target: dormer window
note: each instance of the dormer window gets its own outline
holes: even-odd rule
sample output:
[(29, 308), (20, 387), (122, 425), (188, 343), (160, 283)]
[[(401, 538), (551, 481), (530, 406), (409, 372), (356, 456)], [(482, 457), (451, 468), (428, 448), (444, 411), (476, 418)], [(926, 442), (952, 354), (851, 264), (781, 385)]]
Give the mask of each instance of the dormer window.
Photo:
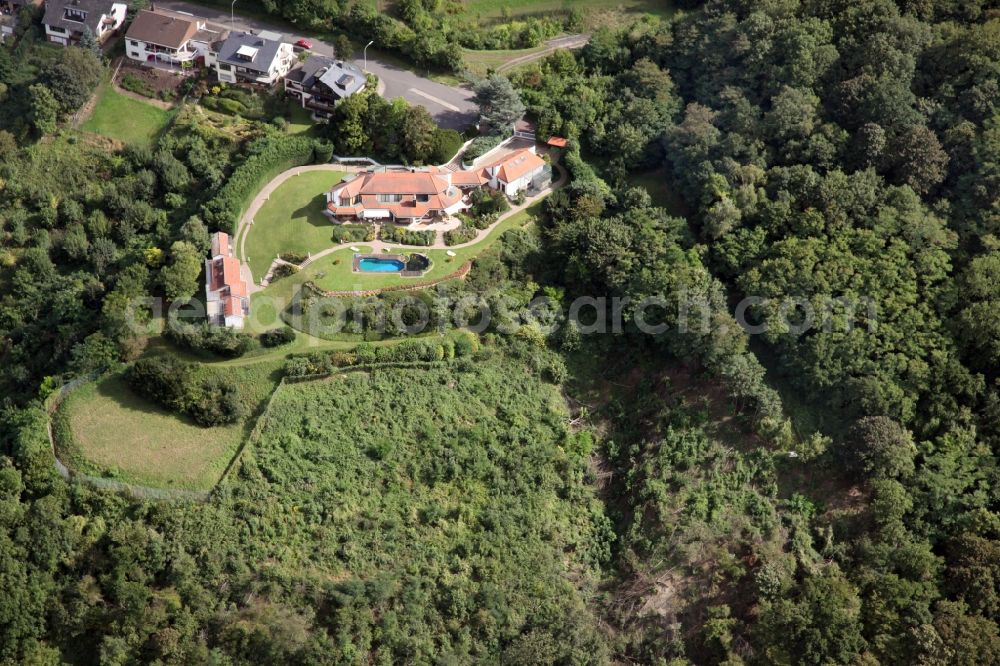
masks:
[(417, 194), (416, 197), (416, 201), (421, 203), (425, 203), (429, 201), (429, 195), (427, 194)]
[(87, 11), (72, 7), (67, 7), (64, 11), (64, 19), (66, 20), (83, 23), (87, 17)]
[(237, 51), (235, 55), (236, 58), (247, 62), (252, 62), (258, 53), (258, 49), (247, 45), (242, 45)]

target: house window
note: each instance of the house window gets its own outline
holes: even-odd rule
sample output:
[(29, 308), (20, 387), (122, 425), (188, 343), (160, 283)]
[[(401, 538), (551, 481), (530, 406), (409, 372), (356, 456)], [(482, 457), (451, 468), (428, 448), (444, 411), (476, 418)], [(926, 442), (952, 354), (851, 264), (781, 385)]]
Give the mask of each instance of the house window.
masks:
[(72, 8), (66, 8), (64, 12), (64, 19), (77, 22), (84, 22), (87, 16), (87, 12), (78, 9)]
[(64, 28), (56, 26), (48, 26), (49, 31), (55, 33), (66, 33), (66, 30)]
[(425, 203), (429, 201), (429, 195), (427, 194), (417, 194), (416, 197), (416, 201), (421, 203)]
[(221, 71), (228, 71), (226, 72), (232, 71), (232, 69), (231, 65), (226, 64), (222, 63), (219, 63), (218, 66)]
[(136, 40), (130, 40), (130, 45), (134, 47), (139, 47), (140, 45), (140, 43)]
[(402, 201), (402, 194), (377, 194), (377, 201), (381, 203), (398, 203)]

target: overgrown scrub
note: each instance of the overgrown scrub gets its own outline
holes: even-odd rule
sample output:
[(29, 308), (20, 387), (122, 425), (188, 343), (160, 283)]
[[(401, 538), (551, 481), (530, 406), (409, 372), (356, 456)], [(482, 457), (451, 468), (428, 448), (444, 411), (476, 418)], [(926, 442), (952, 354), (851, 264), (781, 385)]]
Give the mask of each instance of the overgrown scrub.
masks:
[(217, 376), (199, 378), (196, 364), (182, 362), (171, 355), (138, 359), (126, 372), (126, 378), (131, 388), (137, 393), (175, 412), (187, 414), (202, 426), (209, 427), (237, 422), (246, 416), (247, 410), (236, 387)]

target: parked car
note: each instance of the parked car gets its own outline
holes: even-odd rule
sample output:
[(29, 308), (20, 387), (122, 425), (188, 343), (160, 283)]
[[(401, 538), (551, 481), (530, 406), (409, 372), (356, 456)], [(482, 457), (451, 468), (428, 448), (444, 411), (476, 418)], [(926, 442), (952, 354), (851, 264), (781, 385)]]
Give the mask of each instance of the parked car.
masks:
[(296, 41), (294, 45), (295, 49), (306, 50), (312, 50), (314, 44), (309, 40), (303, 38)]

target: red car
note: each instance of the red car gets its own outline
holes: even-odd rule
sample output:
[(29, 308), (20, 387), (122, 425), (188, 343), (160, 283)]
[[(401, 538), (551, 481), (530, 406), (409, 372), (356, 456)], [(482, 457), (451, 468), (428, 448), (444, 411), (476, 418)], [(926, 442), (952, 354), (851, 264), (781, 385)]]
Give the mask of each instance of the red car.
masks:
[(303, 38), (295, 42), (295, 47), (305, 50), (312, 50), (313, 46), (312, 42), (308, 40)]

